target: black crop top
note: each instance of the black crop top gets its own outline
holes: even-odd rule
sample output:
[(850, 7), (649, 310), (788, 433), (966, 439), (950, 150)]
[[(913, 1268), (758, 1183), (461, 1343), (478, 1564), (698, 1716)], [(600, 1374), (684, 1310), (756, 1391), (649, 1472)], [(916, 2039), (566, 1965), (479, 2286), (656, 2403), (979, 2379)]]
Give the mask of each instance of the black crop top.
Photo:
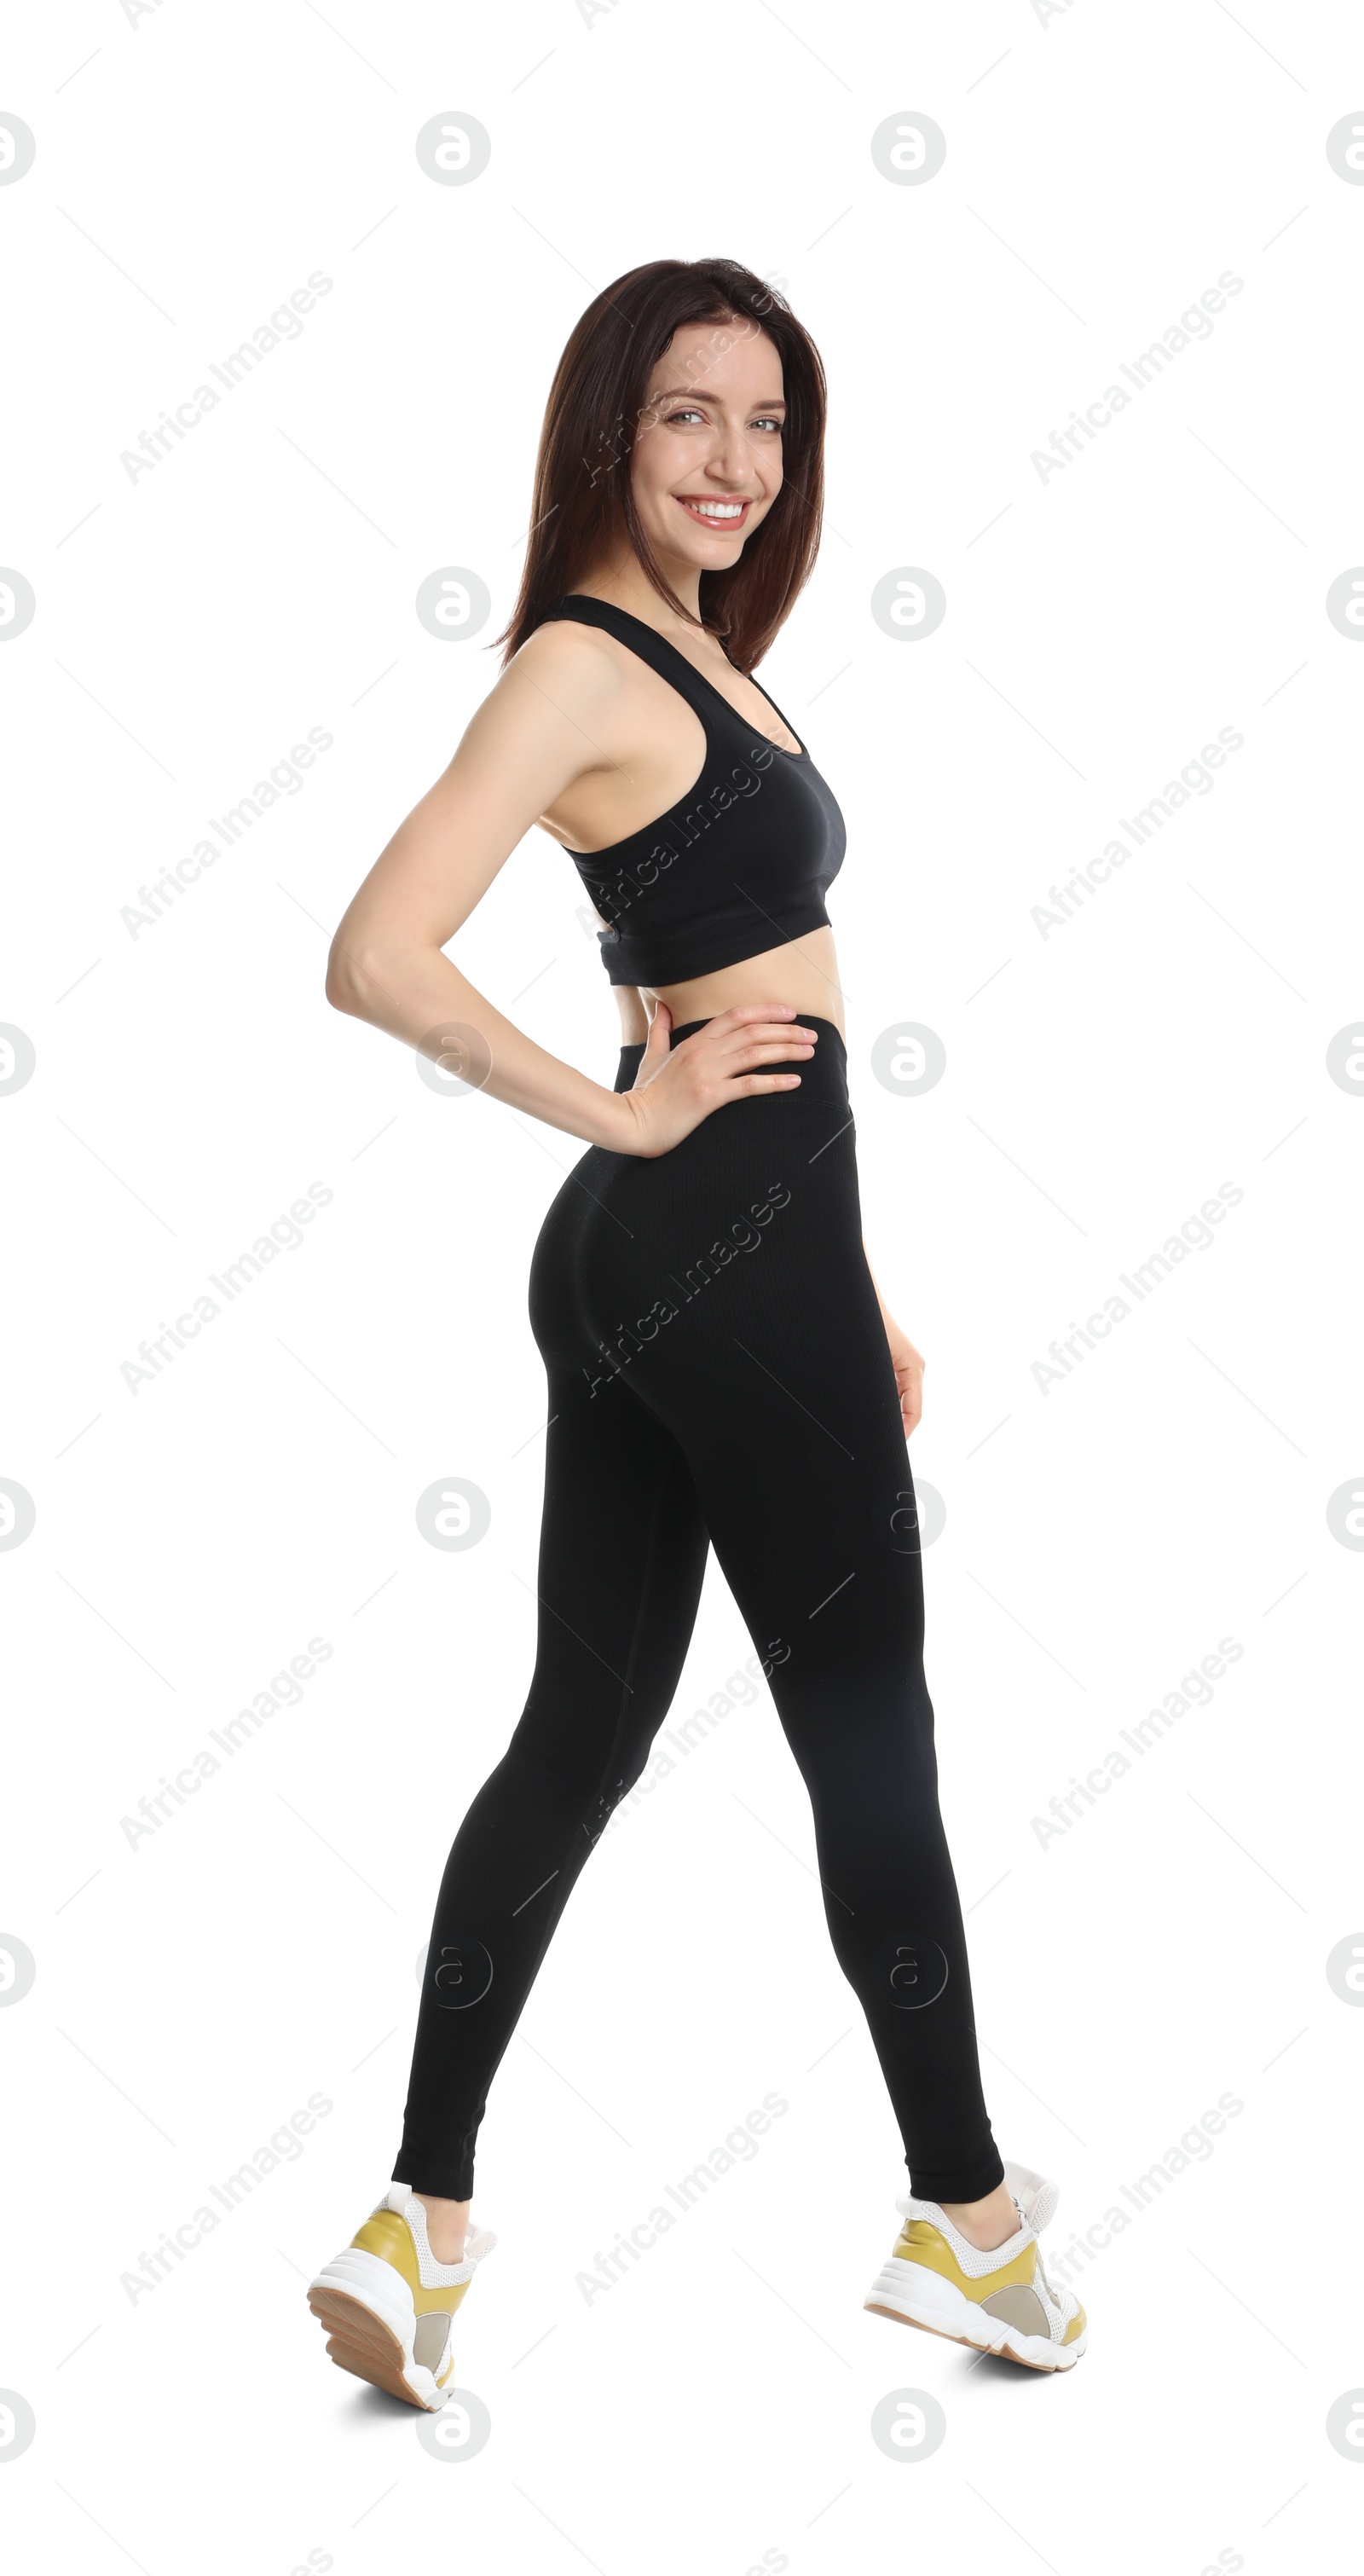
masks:
[(666, 813), (614, 845), (589, 853), (569, 853), (598, 913), (611, 926), (597, 935), (612, 985), (663, 986), (732, 965), (829, 923), (824, 898), (845, 856), (846, 832), (840, 809), (804, 746), (794, 755), (771, 743), (661, 634), (619, 607), (588, 595), (569, 595), (547, 615), (601, 628), (644, 661), (683, 696), (704, 725), (706, 754), (694, 785)]

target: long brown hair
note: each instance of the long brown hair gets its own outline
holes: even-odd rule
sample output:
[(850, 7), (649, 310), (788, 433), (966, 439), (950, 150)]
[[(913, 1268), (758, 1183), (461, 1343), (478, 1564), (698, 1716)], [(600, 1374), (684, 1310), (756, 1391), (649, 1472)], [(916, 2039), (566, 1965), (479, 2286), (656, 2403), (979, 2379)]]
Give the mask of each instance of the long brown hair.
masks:
[(731, 568), (700, 577), (700, 626), (722, 638), (729, 659), (746, 675), (762, 659), (813, 568), (821, 530), (826, 386), (819, 352), (780, 294), (744, 266), (727, 258), (696, 261), (657, 260), (628, 272), (596, 297), (576, 324), (560, 360), (548, 399), (537, 462), (529, 544), (516, 608), (502, 637), (505, 664), (608, 544), (625, 536), (656, 593), (689, 624), (698, 622), (675, 596), (648, 542), (634, 503), (629, 468), (635, 428), (646, 416), (650, 376), (680, 327), (702, 323), (759, 328), (773, 341), (783, 365), (787, 411), (783, 442), (784, 480), (776, 501)]

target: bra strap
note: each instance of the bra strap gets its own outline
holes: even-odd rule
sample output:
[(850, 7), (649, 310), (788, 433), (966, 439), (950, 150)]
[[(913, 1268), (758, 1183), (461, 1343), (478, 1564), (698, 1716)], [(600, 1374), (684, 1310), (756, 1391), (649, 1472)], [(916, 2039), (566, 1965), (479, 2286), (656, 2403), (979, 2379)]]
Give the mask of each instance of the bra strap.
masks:
[(709, 741), (714, 728), (717, 695), (677, 648), (648, 624), (613, 604), (589, 595), (569, 595), (546, 613), (545, 621), (570, 620), (602, 629), (648, 665), (686, 700), (703, 724)]

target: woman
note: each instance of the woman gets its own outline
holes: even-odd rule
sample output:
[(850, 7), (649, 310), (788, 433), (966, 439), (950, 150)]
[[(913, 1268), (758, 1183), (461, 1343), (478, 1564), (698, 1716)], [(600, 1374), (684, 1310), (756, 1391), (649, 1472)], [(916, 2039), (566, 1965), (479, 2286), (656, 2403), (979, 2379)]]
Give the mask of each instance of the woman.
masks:
[[(676, 1689), (712, 1544), (756, 1646), (812, 1802), (827, 1921), (839, 1962), (861, 2000), (907, 2150), (905, 2225), (866, 2306), (1040, 2368), (1068, 2368), (1084, 2348), (1084, 2311), (1046, 2282), (1036, 2242), (1056, 2189), (999, 2157), (982, 2098), (962, 1919), (937, 1804), (932, 1710), (923, 1675), (921, 1562), (905, 1440), (919, 1419), (923, 1361), (881, 1303), (862, 1245), (842, 1001), (825, 896), (845, 853), (842, 817), (807, 748), (751, 676), (812, 569), (820, 525), (825, 388), (818, 353), (783, 301), (737, 263), (653, 261), (598, 295), (570, 337), (546, 408), (526, 569), (499, 679), (442, 775), (383, 851), (340, 925), (329, 962), (328, 999), (588, 1146), (549, 1210), (533, 1256), (529, 1312), (550, 1381), (537, 1658), (524, 1715), (456, 1837), (437, 1901), (394, 2186), (308, 2293), (340, 2365), (427, 2408), (453, 2385), (452, 2318), (493, 2237), (469, 2223), (474, 2147), (488, 2088), (576, 1877), (616, 1804), (638, 1778)], [(624, 1038), (613, 1091), (553, 1058), (502, 1016), (443, 952), (533, 823), (562, 843), (593, 899)]]

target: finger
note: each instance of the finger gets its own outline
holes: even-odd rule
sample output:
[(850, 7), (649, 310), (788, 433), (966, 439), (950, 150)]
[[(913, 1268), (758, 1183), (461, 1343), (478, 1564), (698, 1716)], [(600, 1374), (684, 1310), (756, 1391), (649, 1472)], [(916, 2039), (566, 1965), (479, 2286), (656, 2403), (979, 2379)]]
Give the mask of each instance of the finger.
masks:
[(759, 1067), (770, 1067), (784, 1063), (805, 1063), (813, 1060), (813, 1050), (779, 1044), (774, 1046), (770, 1044), (754, 1048), (746, 1048), (729, 1064), (717, 1069), (716, 1079), (732, 1079)]
[(710, 1079), (723, 1083), (732, 1082), (759, 1068), (794, 1062), (807, 1062), (811, 1060), (813, 1050), (795, 1048), (782, 1044), (757, 1047), (747, 1047), (730, 1063), (718, 1068)]
[(739, 1026), (760, 1018), (787, 1021), (793, 1020), (797, 1016), (795, 1006), (769, 1003), (756, 1003), (749, 1005), (733, 1006), (712, 1024), (718, 1028), (724, 1021), (733, 1026)]
[(755, 1046), (774, 1046), (788, 1054), (811, 1053), (817, 1043), (816, 1034), (797, 1027), (761, 1024), (733, 1032), (728, 1038), (717, 1041), (716, 1050), (725, 1059), (740, 1059)]
[(760, 1047), (746, 1048), (730, 1067), (724, 1069), (721, 1078), (729, 1078), (760, 1067), (769, 1067), (788, 1062), (804, 1062), (812, 1060), (813, 1050), (768, 1044)]
[[(722, 1052), (718, 1061), (713, 1058), (696, 1060), (692, 1068), (695, 1079), (705, 1085), (726, 1084), (760, 1065), (811, 1061), (814, 1048), (790, 1042), (787, 1037), (769, 1033), (763, 1040), (747, 1039)], [(686, 1053), (685, 1045), (673, 1052), (680, 1057)]]
[(649, 1028), (645, 1049), (645, 1056), (656, 1059), (670, 1052), (671, 1017), (665, 1005), (659, 1004)]
[[(771, 1026), (791, 1034), (798, 1015), (786, 1006), (755, 1004), (737, 1009), (708, 1024), (708, 1031), (700, 1034), (713, 1033), (721, 1043), (750, 1032), (755, 1025)], [(814, 1039), (818, 1037), (818, 1030), (802, 1026), (800, 1033)]]
[(755, 1075), (738, 1078), (729, 1090), (728, 1097), (733, 1099), (756, 1094), (773, 1092), (793, 1087), (799, 1087), (802, 1078), (798, 1075)]

